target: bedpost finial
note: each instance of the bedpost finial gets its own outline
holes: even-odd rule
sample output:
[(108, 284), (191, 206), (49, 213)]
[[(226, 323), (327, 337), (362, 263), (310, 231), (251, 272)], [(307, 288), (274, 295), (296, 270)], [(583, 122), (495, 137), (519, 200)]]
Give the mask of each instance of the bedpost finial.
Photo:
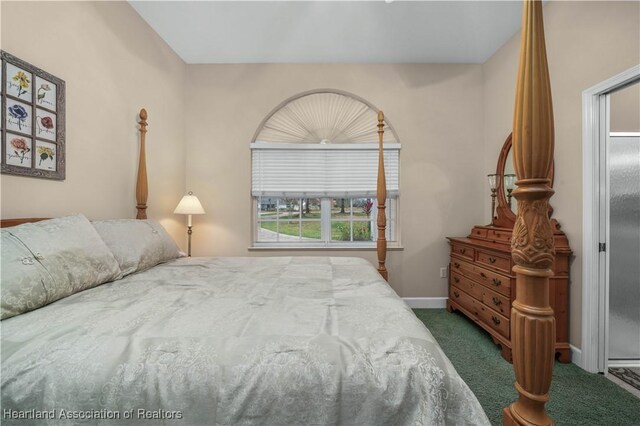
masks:
[(147, 129), (146, 128), (148, 124), (147, 121), (147, 113), (146, 109), (142, 108), (140, 111), (139, 115), (140, 121), (139, 120), (140, 127), (140, 131), (142, 134), (146, 133)]
[(378, 119), (379, 123), (382, 123), (384, 120), (384, 115), (383, 111), (379, 111), (378, 114)]

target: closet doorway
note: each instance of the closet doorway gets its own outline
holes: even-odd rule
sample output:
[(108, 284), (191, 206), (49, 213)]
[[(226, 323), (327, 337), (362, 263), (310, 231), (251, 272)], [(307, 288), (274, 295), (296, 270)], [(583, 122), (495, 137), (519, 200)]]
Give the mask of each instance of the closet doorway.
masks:
[(583, 92), (583, 204), (583, 272), (582, 353), (581, 366), (588, 371), (610, 374), (609, 368), (640, 367), (640, 83), (640, 65)]

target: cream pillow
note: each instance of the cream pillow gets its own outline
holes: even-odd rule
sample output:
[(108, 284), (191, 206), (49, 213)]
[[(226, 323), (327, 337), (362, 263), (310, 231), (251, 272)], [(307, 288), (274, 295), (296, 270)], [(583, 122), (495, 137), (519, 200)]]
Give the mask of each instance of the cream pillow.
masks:
[(182, 256), (176, 244), (160, 224), (152, 220), (118, 219), (114, 220), (92, 221), (93, 225), (103, 240), (113, 253), (124, 275), (145, 270), (158, 264)]
[[(41, 264), (51, 277), (51, 281), (45, 281), (44, 286), (47, 295), (46, 300), (47, 304), (59, 299), (106, 282), (121, 278), (122, 274), (115, 258), (86, 217), (82, 215), (77, 215), (26, 224), (4, 229), (10, 234), (24, 244), (35, 260)], [(3, 276), (2, 284), (4, 288), (5, 281)]]
[(1, 251), (0, 319), (5, 319), (37, 308), (47, 304), (47, 295), (46, 288), (52, 286), (52, 278), (46, 270), (21, 241), (16, 238), (3, 228), (0, 240)]

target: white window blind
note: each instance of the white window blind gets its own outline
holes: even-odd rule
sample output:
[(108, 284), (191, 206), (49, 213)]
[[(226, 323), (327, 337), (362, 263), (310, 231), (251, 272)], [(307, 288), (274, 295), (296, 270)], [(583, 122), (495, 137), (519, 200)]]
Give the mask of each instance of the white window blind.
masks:
[[(378, 155), (378, 145), (374, 143), (342, 144), (297, 144), (257, 142), (251, 144), (252, 160), (252, 196), (288, 197), (375, 197), (377, 185)], [(388, 197), (397, 197), (399, 193), (399, 158), (400, 144), (390, 143), (384, 145), (384, 161)]]

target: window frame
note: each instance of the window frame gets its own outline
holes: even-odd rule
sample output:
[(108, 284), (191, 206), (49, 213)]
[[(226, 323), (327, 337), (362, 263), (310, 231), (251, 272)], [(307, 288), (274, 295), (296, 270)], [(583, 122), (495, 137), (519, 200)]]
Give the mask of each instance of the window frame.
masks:
[[(252, 196), (252, 240), (249, 249), (254, 250), (266, 249), (271, 250), (376, 250), (377, 244), (377, 198), (371, 198), (374, 202), (371, 213), (374, 223), (372, 241), (337, 241), (331, 239), (332, 228), (331, 223), (337, 220), (332, 220), (331, 211), (331, 200), (337, 197), (312, 197), (321, 199), (320, 217), (321, 229), (321, 238), (317, 241), (258, 241), (261, 220), (258, 214), (258, 205), (260, 196)], [(399, 219), (400, 207), (400, 196), (388, 198), (386, 204), (387, 231), (388, 250), (402, 249)], [(297, 220), (301, 223), (305, 221), (317, 222), (319, 220), (305, 220), (299, 216)], [(353, 215), (348, 222), (369, 222), (362, 220), (353, 220)], [(354, 198), (367, 198), (365, 197), (344, 197), (351, 199), (350, 204)], [(349, 234), (353, 237), (352, 230)], [(299, 209), (300, 215), (302, 208)], [(391, 210), (394, 214), (390, 215)], [(395, 237), (392, 241), (391, 236)]]

